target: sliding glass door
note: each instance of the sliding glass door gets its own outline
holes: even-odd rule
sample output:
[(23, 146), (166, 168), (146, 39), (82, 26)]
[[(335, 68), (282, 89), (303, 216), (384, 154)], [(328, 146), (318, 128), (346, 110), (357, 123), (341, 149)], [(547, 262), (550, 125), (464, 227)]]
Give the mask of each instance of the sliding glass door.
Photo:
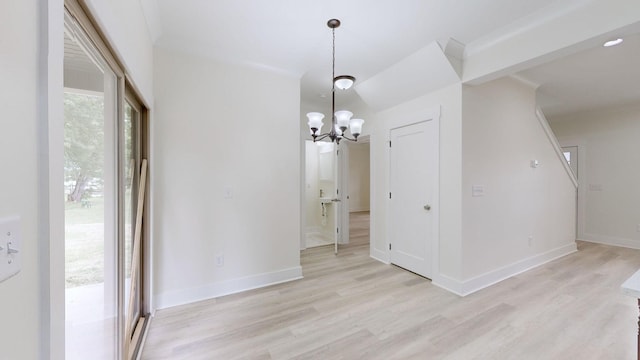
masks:
[(116, 75), (83, 32), (68, 19), (65, 29), (64, 91), (65, 221), (66, 334), (66, 351), (68, 359), (112, 359), (116, 357), (116, 350), (118, 306), (117, 289), (118, 282), (117, 229), (117, 181), (116, 144), (118, 80)]
[(131, 93), (127, 93), (124, 105), (123, 139), (122, 144), (123, 183), (124, 243), (124, 259), (125, 275), (124, 292), (125, 348), (130, 354), (134, 353), (139, 342), (145, 319), (142, 298), (142, 249), (143, 244), (141, 223), (137, 219), (139, 203), (141, 189), (140, 182), (141, 175), (139, 171), (142, 167), (141, 155), (142, 151), (142, 140), (141, 136), (142, 122), (142, 106)]
[(96, 33), (87, 32), (91, 22), (82, 22), (76, 17), (82, 10), (75, 5), (65, 3), (64, 62), (64, 177), (65, 219), (65, 359), (129, 359), (135, 356), (146, 318), (143, 288), (144, 233), (142, 229), (142, 213), (138, 205), (144, 203), (141, 170), (145, 151), (142, 147), (145, 115), (144, 107), (127, 85), (124, 74), (110, 55), (105, 55), (106, 47), (98, 45)]

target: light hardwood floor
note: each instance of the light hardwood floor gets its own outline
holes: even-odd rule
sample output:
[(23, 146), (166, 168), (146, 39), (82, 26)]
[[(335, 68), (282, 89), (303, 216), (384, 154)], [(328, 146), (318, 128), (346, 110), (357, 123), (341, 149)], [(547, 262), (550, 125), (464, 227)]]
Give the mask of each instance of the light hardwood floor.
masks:
[(429, 281), (414, 274), (370, 259), (368, 243), (353, 241), (334, 256), (332, 246), (306, 250), (300, 255), (305, 279), (297, 281), (160, 311), (152, 322), (143, 355), (144, 359), (546, 359), (635, 359), (638, 311), (635, 300), (621, 294), (618, 286), (640, 266), (640, 251), (580, 242), (578, 252), (514, 277), (464, 298), (459, 297), (432, 285)]

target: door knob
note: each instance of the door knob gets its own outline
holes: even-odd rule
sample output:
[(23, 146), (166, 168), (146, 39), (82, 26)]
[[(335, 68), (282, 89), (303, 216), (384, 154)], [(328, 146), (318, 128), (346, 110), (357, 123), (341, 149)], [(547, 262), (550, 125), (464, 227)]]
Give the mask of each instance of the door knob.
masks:
[(424, 206), (424, 209), (428, 211), (431, 209), (431, 206), (428, 204)]

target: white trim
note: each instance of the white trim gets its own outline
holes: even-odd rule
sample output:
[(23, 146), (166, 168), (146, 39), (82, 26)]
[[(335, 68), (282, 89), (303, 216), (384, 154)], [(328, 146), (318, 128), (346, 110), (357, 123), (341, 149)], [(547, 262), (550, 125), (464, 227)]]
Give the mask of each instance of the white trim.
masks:
[(495, 284), (509, 278), (564, 256), (568, 255), (577, 251), (575, 242), (557, 248), (519, 261), (464, 281), (459, 281), (448, 277), (444, 275), (440, 275), (431, 282), (433, 284), (461, 296), (466, 296)]
[(587, 233), (585, 233), (580, 236), (578, 240), (588, 242), (601, 244), (620, 247), (628, 248), (633, 249), (640, 249), (640, 241), (632, 239), (602, 235)]
[(59, 240), (64, 238), (64, 199), (62, 195), (64, 172), (64, 107), (63, 96), (64, 41), (62, 35), (64, 31), (64, 2), (60, 0), (50, 0), (40, 6), (40, 20), (39, 31), (41, 31), (39, 49), (39, 82), (39, 102), (41, 118), (39, 124), (39, 169), (40, 201), (42, 202), (38, 212), (40, 231), (39, 250), (42, 261), (39, 274), (40, 284), (40, 317), (41, 321), (40, 338), (40, 359), (64, 359), (65, 353), (65, 247)]
[(459, 296), (465, 296), (464, 291), (464, 286), (463, 282), (442, 274), (436, 274), (432, 280), (432, 284), (455, 294)]
[(390, 264), (389, 259), (389, 254), (387, 250), (387, 252), (376, 249), (371, 246), (370, 253), (370, 257), (373, 259), (381, 262), (388, 265)]
[(268, 273), (264, 273), (215, 283), (211, 283), (203, 286), (156, 294), (155, 301), (157, 309), (163, 309), (176, 306), (214, 298), (269, 286), (287, 282), (302, 279), (302, 268), (299, 266)]
[(569, 165), (564, 157), (563, 152), (558, 141), (549, 124), (544, 114), (539, 106), (536, 106), (535, 112), (539, 122), (543, 129), (548, 139), (555, 151), (559, 159), (563, 165), (569, 177), (577, 190), (578, 187), (578, 182)]
[(374, 259), (388, 264), (388, 261), (383, 261), (387, 257), (385, 253), (380, 254), (380, 250), (375, 248), (377, 234), (376, 233), (376, 211), (377, 207), (376, 196), (377, 183), (375, 174), (377, 169), (374, 153), (376, 153), (376, 136), (372, 134), (367, 137), (370, 146), (370, 191), (369, 195), (370, 201), (370, 217), (369, 230), (370, 252), (370, 257)]

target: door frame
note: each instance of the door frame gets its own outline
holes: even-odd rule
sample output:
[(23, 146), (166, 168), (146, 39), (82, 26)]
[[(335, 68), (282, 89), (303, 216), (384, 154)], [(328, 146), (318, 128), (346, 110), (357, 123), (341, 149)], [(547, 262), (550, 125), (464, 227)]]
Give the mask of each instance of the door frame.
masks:
[[(437, 179), (434, 191), (435, 195), (432, 204), (433, 224), (431, 250), (432, 250), (432, 264), (431, 268), (432, 274), (432, 280), (436, 279), (439, 275), (439, 247), (440, 239), (439, 237), (440, 219), (440, 147), (439, 143), (440, 137), (440, 122), (441, 110), (439, 105), (417, 113), (410, 116), (406, 116), (389, 120), (385, 129), (386, 142), (385, 161), (388, 170), (386, 192), (388, 195), (391, 191), (391, 150), (390, 152), (391, 130), (412, 125), (422, 122), (433, 121), (434, 130), (436, 135), (434, 149), (437, 162), (436, 166), (438, 173), (435, 179)], [(387, 225), (385, 231), (385, 263), (390, 264), (391, 258), (391, 252), (389, 248), (392, 236), (391, 231), (391, 203), (388, 197), (385, 206), (386, 214), (385, 219)], [(373, 228), (371, 228), (371, 249), (372, 255), (375, 250), (373, 246)]]

